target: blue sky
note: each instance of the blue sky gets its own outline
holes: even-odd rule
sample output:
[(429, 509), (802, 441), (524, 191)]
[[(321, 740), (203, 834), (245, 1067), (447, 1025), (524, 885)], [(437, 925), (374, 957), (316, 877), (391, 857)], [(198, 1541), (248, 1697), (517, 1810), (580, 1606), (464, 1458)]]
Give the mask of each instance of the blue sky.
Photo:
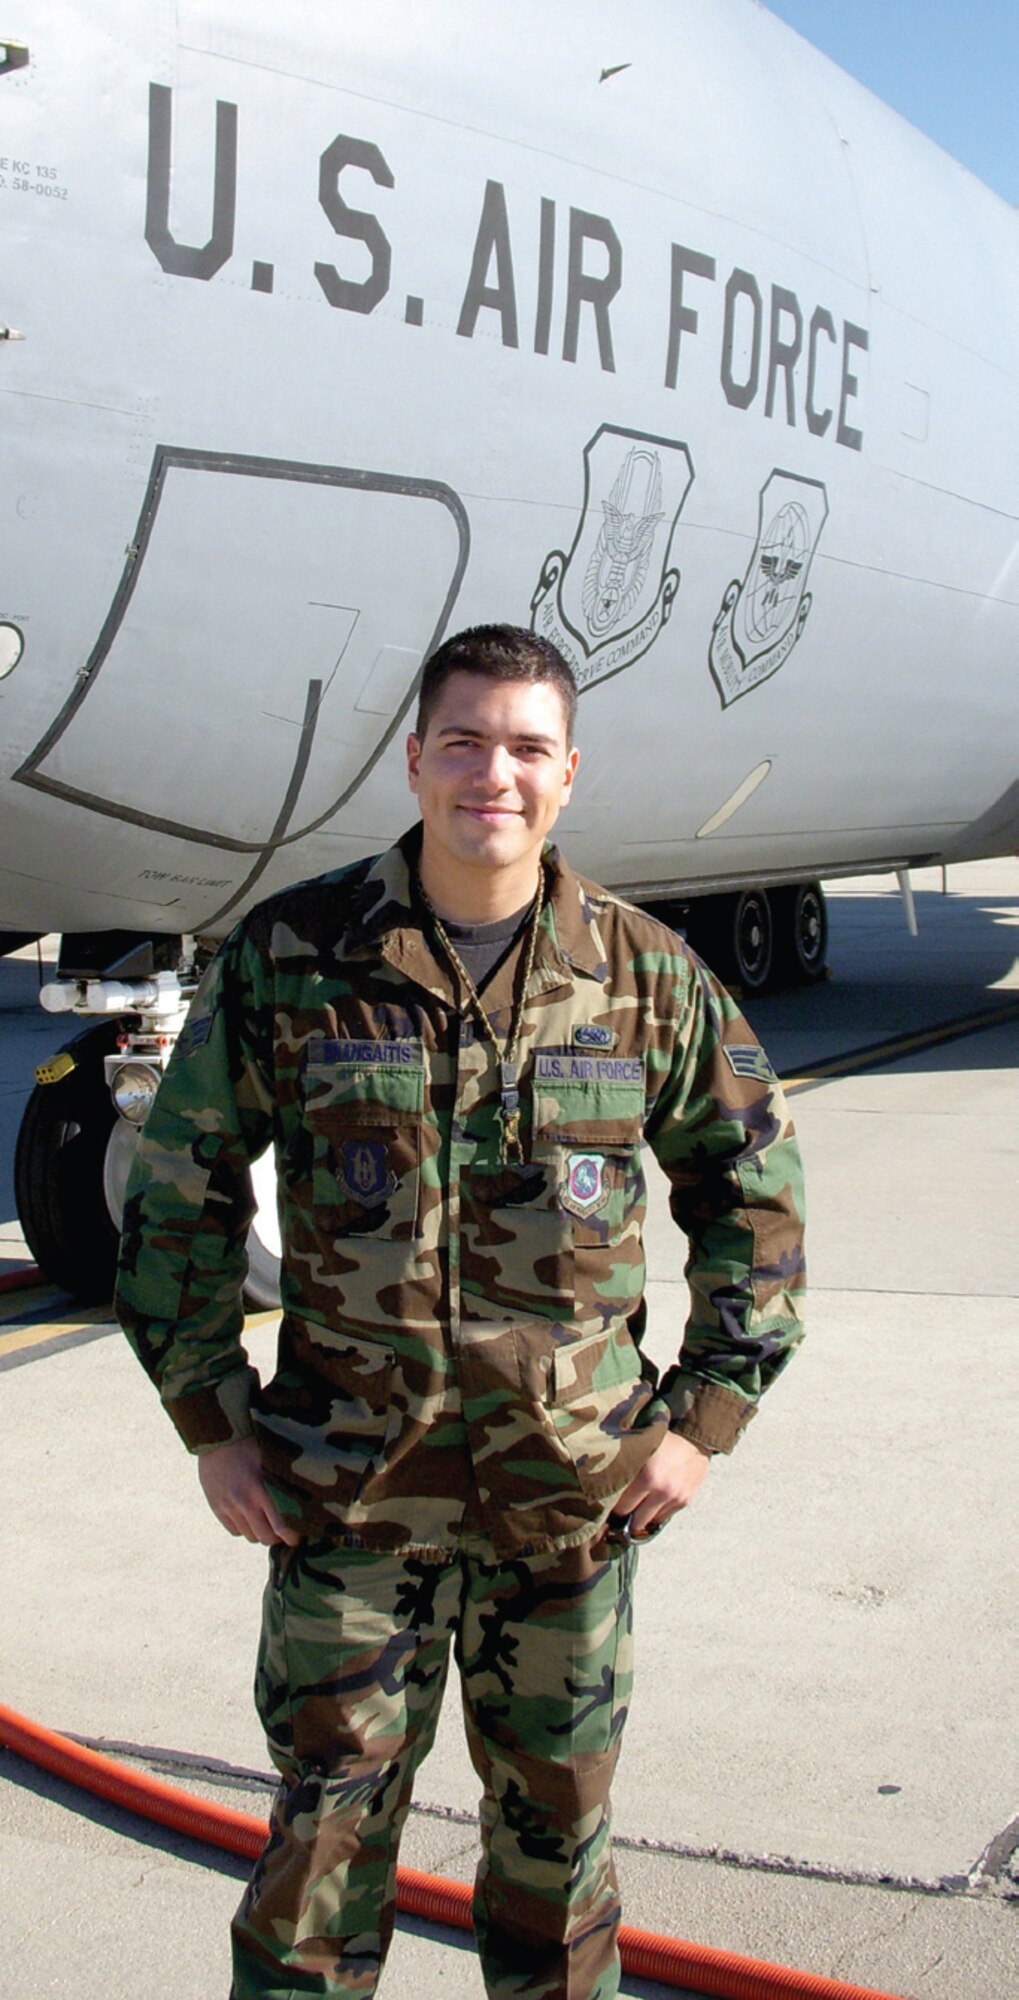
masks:
[(1012, 204), (1019, 203), (1019, 0), (955, 0), (817, 0), (764, 0), (768, 8), (972, 170)]

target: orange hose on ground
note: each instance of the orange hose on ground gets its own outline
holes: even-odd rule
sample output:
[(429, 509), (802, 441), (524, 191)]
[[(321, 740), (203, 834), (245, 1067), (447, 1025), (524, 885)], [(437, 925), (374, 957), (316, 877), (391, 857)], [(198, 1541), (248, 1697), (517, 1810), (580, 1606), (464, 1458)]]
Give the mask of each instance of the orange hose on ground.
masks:
[(36, 1286), (46, 1282), (43, 1272), (37, 1265), (28, 1265), (15, 1270), (0, 1274), (0, 1295), (11, 1292)]
[[(60, 1778), (125, 1809), (252, 1861), (263, 1851), (268, 1825), (253, 1816), (201, 1799), (78, 1744), (0, 1704), (0, 1744)], [(716, 2000), (816, 2000), (896, 2000), (894, 1996), (673, 1938), (648, 1933), (623, 1924), (620, 1933), (621, 1961), (626, 1972), (678, 1987), (690, 1987)], [(449, 1928), (471, 1929), (471, 1887), (401, 1867), (397, 1877), (397, 1906), (401, 1911)]]

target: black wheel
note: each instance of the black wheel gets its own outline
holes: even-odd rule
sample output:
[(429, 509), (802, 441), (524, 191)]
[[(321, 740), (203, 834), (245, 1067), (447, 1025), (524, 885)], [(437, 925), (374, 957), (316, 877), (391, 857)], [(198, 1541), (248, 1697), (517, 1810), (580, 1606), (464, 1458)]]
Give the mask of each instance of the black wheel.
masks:
[(112, 1020), (93, 1027), (66, 1044), (62, 1052), (74, 1058), (74, 1067), (58, 1081), (36, 1086), (27, 1104), (17, 1139), (14, 1172), (17, 1209), (29, 1249), (48, 1279), (85, 1302), (108, 1302), (113, 1292), (119, 1234), (106, 1200), (104, 1172), (110, 1136), (117, 1117), (105, 1080), (103, 1058), (115, 1049), (119, 1024)]
[(767, 985), (771, 972), (773, 948), (773, 928), (770, 899), (765, 889), (753, 888), (734, 894), (709, 898), (692, 906), (694, 945), (723, 983), (740, 987), (745, 993), (758, 993)]
[[(15, 1188), (17, 1208), (28, 1247), (47, 1278), (85, 1303), (104, 1303), (113, 1298), (124, 1196), (141, 1129), (118, 1117), (105, 1078), (104, 1057), (115, 1050), (120, 1023), (110, 1021), (94, 1026), (65, 1045), (61, 1053), (74, 1057), (74, 1067), (57, 1082), (36, 1086), (24, 1113), (15, 1151)], [(259, 1211), (248, 1235), (249, 1270), (243, 1293), (248, 1306), (271, 1309), (279, 1305), (280, 1242), (275, 1200), (275, 1172), (271, 1153), (255, 1164), (254, 1182)]]
[(789, 983), (812, 984), (824, 978), (827, 967), (828, 921), (826, 901), (821, 883), (813, 881), (772, 892), (776, 972)]

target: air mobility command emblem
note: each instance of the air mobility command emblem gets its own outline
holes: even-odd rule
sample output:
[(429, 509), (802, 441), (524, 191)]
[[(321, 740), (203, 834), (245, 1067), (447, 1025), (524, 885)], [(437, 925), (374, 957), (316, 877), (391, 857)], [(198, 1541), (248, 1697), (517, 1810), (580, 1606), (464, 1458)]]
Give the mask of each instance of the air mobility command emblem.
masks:
[(580, 691), (629, 667), (652, 646), (668, 617), (680, 585), (680, 570), (669, 566), (673, 535), (694, 475), (686, 444), (602, 425), (584, 451), (585, 488), (583, 510), (569, 554), (554, 549), (546, 556), (531, 604), (531, 629), (554, 643), (570, 662)]
[(568, 1156), (565, 1179), (560, 1185), (560, 1201), (562, 1208), (581, 1218), (594, 1214), (605, 1206), (609, 1198), (604, 1155), (588, 1153), (572, 1153)]
[(806, 591), (809, 569), (829, 510), (824, 484), (777, 470), (770, 474), (759, 494), (758, 532), (754, 551), (742, 582), (735, 578), (727, 587), (713, 628), (709, 651), (710, 667), (724, 708), (774, 674), (783, 665), (802, 634), (813, 600)]

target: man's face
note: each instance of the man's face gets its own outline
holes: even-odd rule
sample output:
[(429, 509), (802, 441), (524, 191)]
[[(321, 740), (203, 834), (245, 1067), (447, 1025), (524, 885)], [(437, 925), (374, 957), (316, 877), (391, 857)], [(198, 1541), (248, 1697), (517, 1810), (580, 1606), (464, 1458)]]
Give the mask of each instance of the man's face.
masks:
[(409, 784), (419, 803), (432, 860), (456, 874), (464, 868), (494, 870), (517, 867), (523, 875), (532, 857), (536, 865), (544, 841), (569, 798), (579, 754), (567, 745), (565, 709), (555, 685), (525, 681), (502, 682), (454, 671), (442, 687), (423, 740), (412, 734), (407, 743)]

